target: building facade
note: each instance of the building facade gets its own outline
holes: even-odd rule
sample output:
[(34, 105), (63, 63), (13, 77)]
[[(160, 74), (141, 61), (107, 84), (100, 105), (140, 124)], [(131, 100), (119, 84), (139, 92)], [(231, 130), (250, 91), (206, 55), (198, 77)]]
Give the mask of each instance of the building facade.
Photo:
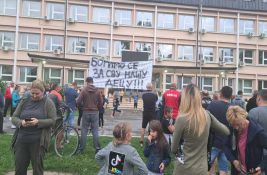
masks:
[[(163, 91), (169, 88), (171, 82), (176, 82), (179, 90), (195, 79), (201, 88), (213, 92), (220, 89), (224, 84), (233, 87), (234, 91), (243, 90), (245, 95), (251, 95), (254, 89), (267, 89), (267, 0), (226, 0), (202, 0), (202, 5), (196, 0), (93, 0), (0, 0), (0, 79), (7, 81), (13, 81), (19, 84), (25, 84), (29, 83), (38, 77), (43, 78), (45, 82), (52, 81), (63, 84), (77, 81), (79, 85), (84, 85), (84, 81), (89, 69), (73, 65), (65, 66), (58, 64), (33, 63), (29, 57), (28, 53), (44, 56), (68, 59), (87, 60), (94, 56), (115, 61), (121, 61), (121, 51), (125, 50), (149, 52), (149, 57), (153, 62), (153, 83), (158, 90)], [(38, 71), (41, 65), (42, 72)]]

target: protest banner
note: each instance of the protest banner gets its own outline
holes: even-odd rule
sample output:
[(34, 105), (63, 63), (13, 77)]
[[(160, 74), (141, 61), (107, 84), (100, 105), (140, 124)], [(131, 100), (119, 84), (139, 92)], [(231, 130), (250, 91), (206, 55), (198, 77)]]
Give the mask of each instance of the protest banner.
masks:
[(141, 89), (145, 90), (146, 88), (147, 83), (151, 83), (152, 77), (152, 62), (150, 61), (128, 62), (112, 62), (105, 60), (94, 58), (92, 58), (90, 62), (89, 71), (89, 76), (94, 78), (94, 85), (97, 87), (106, 88), (104, 87), (112, 88), (116, 88), (137, 89)]

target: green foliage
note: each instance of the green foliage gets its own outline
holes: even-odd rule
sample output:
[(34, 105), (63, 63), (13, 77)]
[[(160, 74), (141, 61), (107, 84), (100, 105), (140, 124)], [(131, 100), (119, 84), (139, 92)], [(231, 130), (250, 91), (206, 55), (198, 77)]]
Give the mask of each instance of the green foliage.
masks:
[[(82, 175), (97, 175), (99, 168), (95, 160), (95, 152), (92, 141), (92, 137), (88, 137), (86, 150), (84, 154), (70, 157), (59, 158), (54, 151), (52, 143), (50, 145), (49, 151), (46, 155), (44, 162), (44, 167), (46, 171), (64, 172)], [(10, 150), (10, 144), (12, 136), (8, 135), (0, 135), (0, 163), (0, 175), (4, 175), (7, 171), (14, 171), (14, 160), (13, 155)], [(139, 145), (139, 138), (132, 138), (131, 145), (135, 147), (140, 155), (145, 162), (146, 160), (143, 155), (143, 149)], [(100, 142), (103, 147), (107, 145), (113, 139), (110, 137), (100, 137)], [(172, 174), (173, 166), (174, 163), (172, 162), (165, 172), (166, 175)]]
[(0, 84), (1, 92), (4, 93), (6, 89), (7, 85), (8, 84), (0, 79)]

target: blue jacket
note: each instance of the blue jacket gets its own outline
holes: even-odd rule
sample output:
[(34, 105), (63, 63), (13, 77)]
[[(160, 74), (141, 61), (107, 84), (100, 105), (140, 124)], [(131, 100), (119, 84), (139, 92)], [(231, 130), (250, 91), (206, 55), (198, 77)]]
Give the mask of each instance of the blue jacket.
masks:
[(147, 141), (144, 151), (144, 156), (148, 158), (147, 163), (148, 164), (146, 164), (149, 171), (156, 173), (160, 173), (160, 169), (159, 167), (161, 163), (164, 163), (165, 166), (165, 170), (171, 161), (170, 153), (170, 149), (168, 144), (164, 147), (165, 149), (160, 153), (156, 146), (156, 143), (152, 141), (152, 143), (148, 143)]
[(76, 90), (72, 88), (66, 88), (65, 91), (65, 97), (66, 103), (72, 110), (76, 110), (76, 99), (78, 96), (78, 94)]
[[(251, 120), (249, 122), (248, 134), (247, 138), (246, 155), (245, 154), (246, 160), (246, 165), (248, 170), (250, 169), (254, 169), (260, 166), (262, 170), (264, 170), (263, 157), (263, 149), (267, 149), (267, 136), (264, 132), (263, 128), (258, 124)], [(237, 134), (236, 132), (232, 130), (230, 135), (228, 138), (224, 151), (227, 158), (232, 164), (233, 160), (238, 160), (238, 151)], [(238, 173), (234, 167), (232, 165), (232, 170), (231, 175), (238, 175)]]
[(20, 100), (20, 97), (18, 92), (14, 90), (12, 93), (12, 106), (13, 108), (17, 107), (18, 104)]

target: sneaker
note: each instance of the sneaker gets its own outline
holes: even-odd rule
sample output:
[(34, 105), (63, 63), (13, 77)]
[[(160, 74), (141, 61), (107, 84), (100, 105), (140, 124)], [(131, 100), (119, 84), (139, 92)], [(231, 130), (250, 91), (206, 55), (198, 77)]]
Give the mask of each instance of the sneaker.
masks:
[(96, 148), (95, 154), (97, 154), (101, 149), (102, 148), (98, 148), (97, 150)]
[(140, 147), (143, 147), (143, 141), (138, 142), (140, 143)]
[(12, 124), (11, 127), (11, 129), (16, 129), (16, 126)]
[(10, 122), (12, 119), (10, 116), (9, 118)]

